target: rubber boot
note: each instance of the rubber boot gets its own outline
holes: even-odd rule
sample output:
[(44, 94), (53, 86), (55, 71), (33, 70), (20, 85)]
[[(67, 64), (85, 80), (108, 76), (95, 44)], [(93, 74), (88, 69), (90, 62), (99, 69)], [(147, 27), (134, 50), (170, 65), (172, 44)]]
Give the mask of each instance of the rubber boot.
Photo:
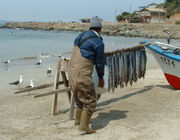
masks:
[(91, 117), (87, 112), (83, 111), (82, 110), (81, 116), (79, 130), (82, 131), (83, 131), (89, 134), (95, 133), (95, 130), (91, 129), (89, 126), (89, 124)]
[(80, 121), (82, 109), (81, 109), (77, 107), (75, 113), (75, 126), (80, 124)]

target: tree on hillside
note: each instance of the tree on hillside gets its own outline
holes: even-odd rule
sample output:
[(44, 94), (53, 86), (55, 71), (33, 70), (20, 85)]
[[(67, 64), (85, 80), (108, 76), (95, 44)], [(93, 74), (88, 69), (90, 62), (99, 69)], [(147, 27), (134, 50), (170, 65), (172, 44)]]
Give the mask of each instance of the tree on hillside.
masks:
[(127, 16), (131, 13), (125, 12), (123, 12), (122, 14), (123, 16)]
[(123, 21), (131, 17), (131, 18), (136, 17), (136, 13), (135, 12), (131, 13), (127, 12), (124, 12), (120, 15), (119, 15), (116, 17), (117, 21)]
[(167, 10), (167, 16), (168, 18), (172, 15), (176, 13), (180, 13), (180, 7), (179, 9), (180, 5), (180, 0), (166, 0), (164, 4), (164, 8), (168, 9)]
[(131, 14), (127, 12), (123, 12), (122, 14), (117, 16), (116, 19), (118, 21), (125, 21), (128, 17), (128, 16)]
[(117, 21), (124, 21), (125, 19), (126, 18), (122, 15), (118, 15), (116, 18)]

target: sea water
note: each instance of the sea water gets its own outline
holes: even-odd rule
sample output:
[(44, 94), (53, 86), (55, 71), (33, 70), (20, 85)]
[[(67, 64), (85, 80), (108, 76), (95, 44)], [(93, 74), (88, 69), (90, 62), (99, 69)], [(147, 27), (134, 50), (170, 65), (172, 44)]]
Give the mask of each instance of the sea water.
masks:
[[(54, 31), (32, 30), (26, 30), (17, 28), (15, 29), (0, 29), (0, 72), (7, 71), (17, 71), (21, 69), (26, 69), (35, 67), (35, 63), (39, 61), (41, 58), (42, 62), (41, 67), (48, 67), (49, 65), (54, 66), (59, 58), (59, 56), (70, 57), (73, 46), (73, 42), (76, 37), (80, 32), (61, 31), (57, 31), (53, 30)], [(146, 40), (147, 41), (153, 42), (157, 41), (166, 43), (166, 39), (153, 39), (139, 38), (135, 37), (135, 38), (116, 36), (110, 36), (102, 35), (105, 46), (105, 51), (111, 51), (124, 48), (131, 47), (138, 45), (140, 41)], [(178, 45), (180, 44), (180, 40), (172, 40), (171, 43), (173, 45)], [(8, 60), (12, 60), (10, 64), (6, 65), (3, 62)]]

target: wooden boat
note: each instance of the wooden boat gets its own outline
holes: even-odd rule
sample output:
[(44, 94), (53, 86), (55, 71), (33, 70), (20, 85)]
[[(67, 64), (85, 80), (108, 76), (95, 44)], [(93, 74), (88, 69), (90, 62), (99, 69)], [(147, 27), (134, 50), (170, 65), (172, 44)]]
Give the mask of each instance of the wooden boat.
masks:
[[(169, 84), (176, 89), (180, 89), (180, 47), (177, 47), (170, 45), (159, 42), (155, 42), (157, 43), (146, 46), (152, 53), (155, 58), (159, 64)], [(148, 42), (144, 41), (143, 44)]]

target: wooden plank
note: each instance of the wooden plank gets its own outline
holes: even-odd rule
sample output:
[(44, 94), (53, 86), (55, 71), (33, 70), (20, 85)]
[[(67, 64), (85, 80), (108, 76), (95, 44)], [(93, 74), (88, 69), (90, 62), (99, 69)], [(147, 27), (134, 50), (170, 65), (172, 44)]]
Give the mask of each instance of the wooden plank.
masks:
[[(17, 94), (27, 92), (41, 89), (50, 87), (54, 85), (54, 83), (48, 83), (50, 84), (45, 84), (34, 87), (30, 88), (25, 88), (15, 92), (14, 94)], [(58, 83), (59, 85), (64, 84), (64, 81), (61, 81)]]
[(53, 83), (49, 84), (46, 84), (38, 86), (31, 88), (30, 88), (23, 89), (21, 90), (14, 93), (17, 94), (30, 91), (37, 90), (50, 87), (53, 86)]
[[(69, 85), (66, 75), (67, 74), (63, 71), (61, 71), (62, 79), (63, 77), (64, 85), (65, 87), (69, 87)], [(67, 92), (69, 103), (71, 102), (71, 91), (69, 91)]]
[[(59, 60), (57, 63), (57, 68), (55, 77), (54, 86), (54, 90), (58, 89), (59, 85), (57, 84), (59, 81), (60, 76), (60, 72), (61, 62), (63, 60)], [(56, 93), (53, 98), (54, 98), (54, 99), (52, 107), (52, 115), (56, 115), (57, 109), (57, 108), (58, 94)]]
[(71, 91), (71, 88), (66, 88), (64, 89), (59, 89), (52, 91), (47, 92), (36, 95), (33, 97), (35, 98), (47, 96), (55, 94), (62, 93), (66, 92)]

